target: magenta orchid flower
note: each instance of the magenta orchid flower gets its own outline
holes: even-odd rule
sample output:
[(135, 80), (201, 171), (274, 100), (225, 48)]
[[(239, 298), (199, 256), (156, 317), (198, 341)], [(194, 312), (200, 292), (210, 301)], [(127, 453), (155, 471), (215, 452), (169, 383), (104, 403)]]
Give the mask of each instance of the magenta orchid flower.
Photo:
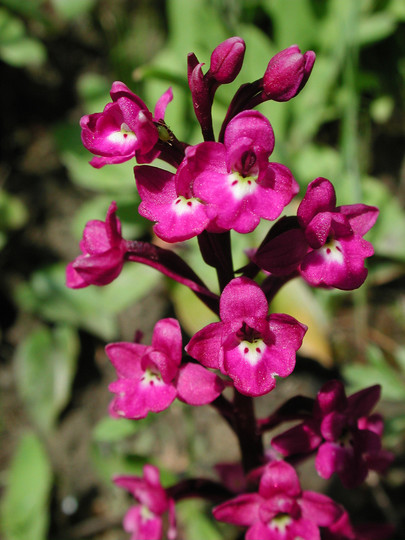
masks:
[(212, 214), (216, 216), (214, 222), (219, 231), (233, 229), (240, 233), (247, 233), (253, 231), (259, 223), (261, 218), (272, 220), (276, 219), (298, 191), (298, 186), (288, 168), (278, 163), (269, 163), (268, 159), (274, 149), (274, 134), (269, 121), (258, 111), (249, 110), (241, 112), (230, 121), (225, 131), (224, 143), (205, 142), (185, 151), (191, 173), (195, 175), (193, 190), (196, 197), (213, 208)]
[(257, 493), (246, 493), (238, 496), (214, 508), (213, 513), (217, 520), (248, 528), (245, 536), (246, 540), (295, 540), (299, 538), (303, 540), (321, 540), (319, 527), (327, 527), (337, 520), (343, 512), (342, 508), (327, 496), (311, 491), (302, 491), (297, 474), (291, 465), (282, 461), (275, 461), (266, 466), (260, 480), (259, 488)]
[(301, 345), (306, 327), (287, 314), (268, 314), (268, 305), (264, 293), (256, 283), (248, 278), (241, 277), (232, 280), (225, 288), (220, 298), (220, 314), (221, 322), (212, 323), (195, 334), (186, 347), (188, 353), (206, 367), (217, 369), (232, 379), (236, 389), (243, 394), (251, 396), (263, 395), (271, 391), (276, 385), (275, 376), (285, 377), (292, 373), (295, 366), (295, 354)]
[(78, 256), (74, 261), (67, 266), (66, 273), (66, 283), (68, 287), (76, 289), (86, 287), (89, 285), (105, 285), (113, 281), (121, 272), (124, 262), (124, 257), (127, 250), (125, 241), (121, 235), (121, 223), (116, 215), (117, 207), (116, 203), (112, 202), (108, 210), (105, 222), (98, 220), (89, 221), (86, 225), (83, 234), (83, 238), (80, 244), (82, 255)]
[(139, 166), (134, 169), (137, 186), (142, 201), (138, 210), (141, 215), (149, 220), (157, 222), (153, 230), (157, 236), (167, 242), (177, 242), (189, 239), (201, 233), (210, 223), (210, 214), (213, 210), (193, 195), (193, 178), (189, 172), (187, 160), (183, 160), (176, 173), (173, 174), (165, 170), (149, 166)]
[(139, 163), (149, 163), (159, 155), (159, 151), (154, 148), (159, 138), (158, 131), (155, 123), (164, 118), (165, 109), (173, 97), (171, 87), (163, 94), (156, 105), (153, 117), (144, 102), (136, 95), (122, 82), (113, 82), (110, 94), (113, 102), (106, 105), (103, 112), (84, 116), (81, 118), (80, 125), (82, 129), (82, 141), (85, 147), (96, 156), (89, 162), (93, 167), (100, 168), (107, 164), (121, 163), (136, 157)]
[(293, 45), (276, 54), (270, 61), (268, 65), (262, 81), (263, 91), (266, 98), (281, 102), (290, 100), (298, 94), (305, 85), (311, 73), (315, 60), (315, 54), (312, 50), (302, 54), (297, 45)]
[(175, 504), (173, 499), (169, 498), (166, 492), (160, 482), (160, 477), (158, 468), (152, 465), (145, 465), (143, 469), (143, 477), (129, 476), (115, 476), (114, 483), (118, 486), (128, 491), (134, 497), (138, 504), (130, 508), (126, 514), (123, 523), (125, 531), (131, 533), (131, 540), (161, 540), (163, 537), (163, 517), (167, 512), (169, 526), (164, 537), (170, 540), (174, 540), (177, 536), (175, 510)]
[(334, 380), (326, 383), (319, 392), (315, 401), (312, 417), (302, 423), (275, 437), (272, 441), (272, 446), (284, 456), (309, 452), (317, 450), (315, 465), (320, 477), (329, 478), (336, 472), (344, 485), (350, 489), (361, 484), (367, 476), (369, 470), (373, 470), (381, 473), (385, 471), (393, 459), (392, 454), (382, 449), (381, 444), (381, 438), (383, 431), (383, 420), (380, 414), (369, 414), (379, 399), (381, 389), (379, 385), (372, 386), (346, 397), (343, 385), (340, 381)]
[(336, 207), (336, 197), (334, 188), (330, 181), (324, 178), (317, 178), (309, 184), (307, 191), (298, 209), (298, 219), (301, 226), (305, 231), (305, 237), (310, 247), (309, 251), (303, 259), (300, 269), (301, 274), (310, 285), (321, 287), (333, 287), (345, 290), (357, 289), (365, 281), (367, 274), (367, 270), (364, 265), (366, 258), (371, 256), (374, 252), (372, 244), (362, 238), (374, 224), (378, 216), (378, 208), (361, 204)]
[(182, 354), (182, 342), (180, 326), (177, 320), (170, 318), (159, 320), (154, 328), (151, 346), (138, 343), (120, 342), (107, 345), (106, 352), (117, 372), (119, 379), (109, 385), (109, 390), (116, 394), (110, 407), (110, 414), (115, 417), (123, 417), (135, 419), (145, 418), (149, 412), (157, 413), (167, 409), (176, 397), (188, 404), (198, 406), (210, 403), (219, 396), (225, 386), (218, 376), (199, 365), (194, 363), (181, 364)]

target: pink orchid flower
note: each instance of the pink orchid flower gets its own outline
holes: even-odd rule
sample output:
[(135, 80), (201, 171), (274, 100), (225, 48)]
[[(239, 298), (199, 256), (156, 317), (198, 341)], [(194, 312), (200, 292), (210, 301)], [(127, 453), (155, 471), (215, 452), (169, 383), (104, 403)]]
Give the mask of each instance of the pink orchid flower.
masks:
[(369, 414), (380, 397), (381, 389), (379, 385), (372, 386), (346, 397), (343, 384), (339, 381), (334, 380), (326, 383), (319, 392), (315, 401), (312, 417), (287, 431), (273, 438), (271, 445), (284, 456), (310, 452), (317, 450), (315, 465), (319, 475), (325, 478), (330, 478), (336, 472), (344, 485), (349, 488), (357, 487), (366, 479), (369, 470), (384, 472), (392, 461), (393, 457), (391, 453), (381, 449), (381, 438), (383, 431), (383, 420), (380, 414)]
[(106, 105), (103, 112), (84, 116), (80, 119), (80, 125), (82, 129), (82, 141), (85, 147), (96, 156), (89, 162), (93, 167), (100, 168), (107, 164), (121, 163), (136, 157), (139, 163), (149, 163), (159, 155), (159, 151), (154, 148), (159, 138), (158, 131), (155, 123), (164, 118), (165, 109), (173, 96), (171, 87), (162, 95), (156, 105), (153, 117), (144, 102), (123, 83), (118, 81), (113, 83), (110, 94), (113, 102)]
[(322, 287), (333, 287), (345, 290), (357, 289), (365, 280), (368, 272), (364, 265), (365, 259), (374, 254), (373, 245), (362, 238), (374, 224), (378, 216), (378, 208), (361, 204), (336, 207), (336, 197), (334, 188), (330, 181), (324, 178), (318, 178), (311, 182), (297, 212), (299, 223), (305, 231), (305, 238), (310, 248), (308, 252), (303, 259), (300, 269), (301, 274), (310, 285)]
[(275, 376), (285, 377), (292, 373), (295, 366), (295, 354), (301, 345), (305, 333), (306, 327), (287, 314), (268, 314), (268, 305), (264, 293), (256, 283), (248, 278), (241, 277), (232, 280), (225, 288), (220, 298), (220, 315), (221, 321), (210, 324), (195, 334), (186, 347), (188, 353), (206, 367), (217, 369), (232, 379), (236, 389), (243, 394), (251, 396), (263, 395), (271, 391), (276, 385)]
[(86, 225), (83, 234), (83, 238), (80, 244), (82, 255), (78, 256), (74, 261), (67, 266), (66, 273), (66, 283), (68, 287), (76, 289), (86, 287), (89, 285), (105, 285), (113, 281), (121, 272), (124, 262), (124, 257), (127, 250), (125, 241), (121, 235), (121, 225), (119, 220), (116, 215), (117, 207), (116, 203), (112, 202), (108, 210), (105, 222), (98, 220), (89, 221)]
[(110, 414), (115, 417), (123, 417), (135, 419), (145, 418), (149, 412), (157, 413), (167, 409), (176, 397), (188, 404), (198, 406), (210, 403), (220, 395), (225, 385), (218, 376), (199, 365), (194, 363), (188, 363), (181, 365), (182, 353), (182, 342), (180, 326), (177, 320), (168, 317), (157, 322), (154, 328), (151, 346), (138, 343), (120, 342), (107, 345), (106, 352), (117, 372), (119, 379), (109, 385), (109, 390), (116, 394), (110, 406)]
[(134, 170), (138, 190), (142, 200), (138, 210), (141, 215), (149, 220), (157, 222), (154, 227), (154, 231), (157, 236), (167, 242), (180, 242), (191, 238), (199, 234), (206, 229), (211, 219), (210, 214), (212, 210), (194, 195), (193, 188), (193, 178), (189, 171), (187, 159), (183, 160), (175, 175), (165, 170), (149, 166), (137, 166)]
[(311, 491), (302, 491), (297, 474), (291, 465), (282, 461), (275, 461), (266, 466), (260, 480), (258, 493), (246, 493), (238, 496), (214, 508), (213, 513), (217, 520), (248, 528), (245, 536), (246, 540), (294, 540), (298, 538), (305, 540), (321, 540), (319, 527), (326, 527), (339, 519), (343, 511), (341, 507), (328, 497), (322, 494)]
[(161, 540), (163, 536), (163, 518), (164, 514), (168, 513), (168, 518), (169, 526), (165, 536), (169, 540), (174, 540), (177, 536), (175, 510), (175, 503), (167, 494), (160, 482), (159, 473), (158, 468), (152, 465), (145, 465), (143, 469), (143, 477), (129, 476), (115, 476), (114, 483), (132, 494), (138, 504), (130, 508), (126, 514), (123, 523), (125, 531), (131, 533), (131, 540)]
[(248, 110), (240, 113), (230, 121), (225, 131), (224, 143), (210, 142), (201, 143), (193, 149), (187, 149), (186, 155), (191, 173), (195, 176), (193, 187), (195, 197), (212, 207), (212, 214), (216, 216), (214, 222), (219, 231), (233, 229), (240, 233), (247, 233), (253, 231), (259, 223), (261, 218), (272, 220), (276, 219), (298, 191), (298, 186), (288, 168), (278, 163), (269, 163), (268, 159), (274, 149), (274, 134), (269, 121), (258, 111)]

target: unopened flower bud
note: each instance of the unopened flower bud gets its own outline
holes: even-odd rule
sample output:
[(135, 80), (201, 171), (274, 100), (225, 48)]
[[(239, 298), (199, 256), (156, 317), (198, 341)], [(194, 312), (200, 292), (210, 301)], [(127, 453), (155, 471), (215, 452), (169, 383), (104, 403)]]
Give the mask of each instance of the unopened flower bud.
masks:
[(210, 67), (209, 73), (214, 80), (221, 84), (231, 83), (238, 75), (242, 66), (245, 52), (245, 42), (239, 37), (232, 37), (219, 44), (214, 50), (211, 56)]
[(307, 82), (313, 67), (315, 60), (315, 53), (312, 51), (308, 51), (303, 55), (297, 45), (293, 45), (288, 48), (281, 51), (270, 60), (263, 78), (263, 91), (267, 98), (277, 101), (288, 101), (297, 95)]

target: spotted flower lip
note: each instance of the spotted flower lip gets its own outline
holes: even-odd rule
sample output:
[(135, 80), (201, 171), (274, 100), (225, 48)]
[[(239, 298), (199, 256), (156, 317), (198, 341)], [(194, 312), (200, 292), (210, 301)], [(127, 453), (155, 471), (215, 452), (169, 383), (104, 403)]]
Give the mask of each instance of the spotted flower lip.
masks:
[(220, 299), (220, 314), (221, 322), (212, 323), (195, 334), (186, 347), (187, 353), (207, 367), (218, 369), (233, 380), (236, 389), (243, 394), (251, 396), (265, 395), (275, 387), (275, 376), (286, 377), (292, 372), (295, 366), (295, 353), (301, 345), (307, 327), (288, 315), (282, 314), (268, 314), (268, 305), (265, 295), (256, 283), (248, 278), (240, 277), (232, 280), (225, 288)]
[(274, 147), (274, 135), (270, 122), (258, 111), (248, 110), (238, 114), (229, 123), (225, 131), (224, 143), (207, 141), (185, 151), (191, 173), (195, 176), (193, 187), (196, 196), (212, 208), (216, 216), (213, 222), (219, 229), (226, 230), (233, 229), (241, 234), (253, 231), (262, 219), (275, 220), (298, 191), (298, 186), (288, 168), (281, 164), (268, 162)]
[(323, 478), (329, 478), (336, 472), (344, 485), (349, 488), (357, 487), (366, 479), (369, 470), (384, 472), (392, 461), (393, 457), (391, 453), (381, 449), (381, 438), (383, 431), (383, 420), (380, 414), (369, 414), (380, 397), (380, 385), (371, 386), (347, 397), (342, 382), (333, 380), (326, 383), (319, 392), (315, 401), (312, 417), (272, 439), (272, 446), (284, 456), (307, 453), (317, 450), (315, 465), (318, 472)]
[(319, 287), (333, 287), (344, 290), (350, 290), (358, 288), (365, 280), (368, 272), (365, 266), (365, 259), (373, 255), (374, 251), (372, 244), (364, 239), (363, 237), (377, 220), (379, 210), (375, 207), (359, 204), (340, 206), (336, 207), (336, 197), (334, 188), (330, 181), (321, 177), (311, 182), (297, 212), (298, 220), (305, 233), (305, 239), (309, 247), (308, 252), (303, 258), (300, 268), (300, 272), (304, 279), (311, 285)]
[(343, 512), (342, 508), (328, 497), (322, 494), (311, 491), (302, 491), (297, 474), (291, 465), (282, 461), (275, 461), (265, 466), (260, 481), (258, 492), (242, 494), (214, 508), (213, 513), (217, 520), (248, 528), (245, 536), (246, 540), (294, 540), (299, 537), (305, 540), (321, 540), (319, 527), (327, 527), (339, 519)]
[(126, 490), (135, 498), (137, 504), (129, 509), (124, 518), (124, 529), (131, 534), (131, 540), (159, 540), (163, 538), (163, 517), (167, 512), (169, 526), (165, 536), (170, 540), (174, 540), (177, 536), (175, 509), (175, 502), (170, 498), (161, 484), (159, 469), (153, 465), (146, 464), (143, 469), (143, 476), (141, 477), (127, 475), (115, 476), (113, 480), (117, 486)]
[(83, 234), (83, 238), (80, 244), (82, 255), (78, 256), (74, 261), (67, 266), (66, 273), (66, 283), (68, 287), (76, 289), (94, 285), (102, 286), (112, 282), (121, 272), (124, 262), (124, 258), (126, 251), (126, 244), (121, 235), (121, 223), (116, 215), (117, 205), (113, 200), (108, 210), (105, 222), (98, 220), (89, 221), (86, 225)]
[(106, 105), (103, 112), (83, 116), (80, 121), (82, 142), (89, 151), (96, 155), (90, 162), (93, 167), (100, 168), (107, 164), (123, 163), (136, 156), (138, 163), (149, 163), (158, 156), (159, 152), (154, 148), (159, 138), (157, 127), (153, 123), (164, 118), (165, 109), (173, 96), (171, 88), (166, 91), (157, 102), (153, 118), (144, 102), (136, 95), (122, 82), (116, 81), (112, 86), (110, 94), (113, 102)]
[(151, 346), (138, 343), (122, 342), (112, 343), (106, 346), (106, 352), (117, 372), (119, 379), (109, 384), (109, 390), (116, 394), (110, 406), (110, 414), (114, 417), (122, 417), (136, 419), (145, 418), (149, 412), (159, 413), (169, 407), (176, 397), (189, 404), (195, 406), (208, 404), (218, 397), (224, 388), (224, 384), (218, 376), (197, 364), (189, 363), (181, 365), (182, 353), (182, 342), (180, 326), (177, 320), (168, 317), (157, 322), (154, 329)]

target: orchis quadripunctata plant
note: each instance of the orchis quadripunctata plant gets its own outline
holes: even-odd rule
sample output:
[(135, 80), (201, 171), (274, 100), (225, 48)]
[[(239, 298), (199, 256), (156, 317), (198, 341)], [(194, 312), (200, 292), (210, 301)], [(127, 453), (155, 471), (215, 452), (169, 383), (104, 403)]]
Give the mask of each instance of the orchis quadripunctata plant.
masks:
[[(166, 410), (176, 398), (191, 406), (211, 405), (224, 418), (240, 444), (241, 462), (215, 464), (219, 479), (184, 478), (164, 490), (156, 465), (145, 465), (142, 476), (117, 476), (113, 482), (130, 492), (138, 503), (125, 515), (124, 526), (134, 540), (176, 539), (175, 503), (185, 498), (200, 497), (215, 503), (213, 518), (247, 528), (246, 540), (306, 540), (367, 538), (342, 507), (324, 495), (302, 489), (293, 462), (317, 451), (315, 466), (321, 476), (328, 479), (335, 471), (349, 489), (363, 482), (369, 470), (383, 472), (393, 457), (381, 448), (382, 416), (369, 414), (379, 397), (379, 386), (369, 387), (347, 398), (342, 384), (336, 380), (325, 384), (315, 401), (295, 395), (266, 419), (256, 419), (253, 398), (275, 391), (276, 378), (292, 374), (307, 327), (286, 313), (269, 313), (269, 302), (288, 280), (302, 276), (312, 287), (334, 287), (347, 290), (358, 288), (368, 275), (364, 260), (373, 254), (372, 245), (363, 237), (376, 221), (378, 209), (362, 204), (336, 206), (335, 189), (329, 180), (320, 177), (310, 183), (295, 216), (278, 218), (299, 190), (292, 173), (284, 164), (268, 162), (276, 143), (270, 120), (253, 108), (267, 100), (285, 102), (295, 97), (307, 83), (315, 61), (315, 53), (293, 45), (272, 57), (262, 78), (241, 85), (231, 101), (217, 138), (212, 123), (212, 106), (217, 88), (234, 80), (241, 70), (246, 47), (241, 37), (232, 37), (215, 47), (206, 73), (194, 53), (189, 53), (187, 78), (203, 140), (194, 146), (178, 140), (163, 120), (166, 108), (174, 96), (170, 88), (160, 98), (152, 116), (143, 101), (121, 82), (112, 83), (111, 98), (103, 112), (82, 117), (82, 142), (95, 156), (90, 163), (96, 168), (136, 158), (135, 179), (140, 197), (139, 214), (152, 222), (156, 237), (173, 244), (196, 237), (204, 262), (216, 269), (219, 290), (211, 290), (175, 249), (165, 249), (151, 242), (123, 239), (116, 202), (111, 203), (104, 221), (91, 221), (86, 225), (80, 246), (82, 253), (67, 268), (67, 285), (72, 288), (106, 285), (118, 277), (124, 265), (133, 262), (147, 264), (192, 290), (219, 319), (195, 333), (184, 348), (179, 321), (173, 318), (162, 319), (155, 324), (151, 345), (124, 341), (108, 344), (105, 350), (119, 377), (108, 387), (114, 395), (109, 414), (136, 420)], [(229, 231), (243, 234), (252, 232), (262, 219), (275, 222), (258, 248), (251, 247), (246, 265), (235, 273)], [(290, 420), (302, 420), (300, 424), (272, 439), (272, 448), (265, 449), (262, 434)], [(175, 168), (174, 172), (151, 164), (157, 158)], [(386, 539), (390, 528), (378, 528)], [(286, 459), (275, 461), (276, 450)]]

